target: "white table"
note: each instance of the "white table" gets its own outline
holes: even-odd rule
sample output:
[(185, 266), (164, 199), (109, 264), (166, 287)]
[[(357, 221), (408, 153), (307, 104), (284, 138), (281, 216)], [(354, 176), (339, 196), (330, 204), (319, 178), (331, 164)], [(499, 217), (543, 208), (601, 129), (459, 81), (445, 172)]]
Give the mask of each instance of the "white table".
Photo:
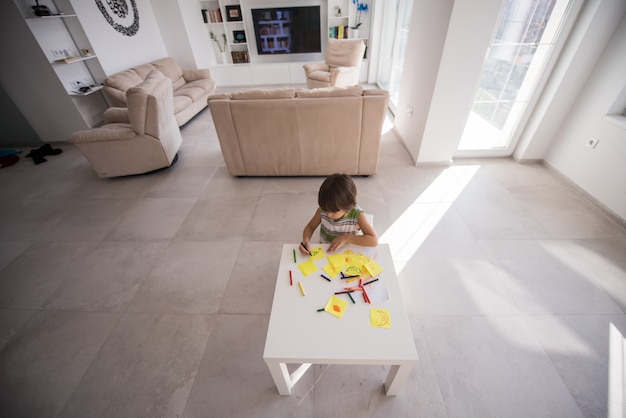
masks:
[[(349, 248), (376, 260), (385, 269), (379, 276), (387, 289), (390, 298), (384, 302), (365, 303), (360, 292), (351, 293), (356, 303), (352, 303), (346, 295), (337, 295), (349, 301), (342, 319), (325, 312), (316, 312), (324, 307), (332, 295), (355, 282), (347, 283), (335, 276), (330, 283), (319, 275), (327, 275), (321, 268), (329, 262), (327, 258), (314, 261), (320, 270), (305, 277), (296, 266), (309, 258), (300, 253), (297, 244), (284, 244), (282, 252), (263, 357), (281, 395), (290, 395), (293, 387), (312, 364), (381, 365), (391, 365), (385, 384), (386, 395), (396, 395), (418, 359), (409, 321), (397, 281), (389, 246), (381, 243), (376, 249), (352, 246), (340, 248), (340, 254)], [(391, 328), (375, 328), (370, 323), (370, 307), (390, 310)], [(287, 364), (302, 364), (291, 375), (288, 371)], [(302, 282), (305, 295), (301, 294), (298, 282)], [(290, 285), (289, 274), (291, 269), (294, 285)], [(298, 262), (294, 263), (293, 249), (295, 248)], [(329, 245), (319, 245), (326, 251)]]

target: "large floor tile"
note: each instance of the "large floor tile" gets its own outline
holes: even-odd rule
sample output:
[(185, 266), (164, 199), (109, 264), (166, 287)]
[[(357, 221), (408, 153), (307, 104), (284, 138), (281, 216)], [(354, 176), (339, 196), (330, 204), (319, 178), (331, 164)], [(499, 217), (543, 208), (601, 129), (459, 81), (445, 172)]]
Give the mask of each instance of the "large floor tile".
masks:
[(220, 313), (269, 315), (271, 309), (277, 278), (278, 266), (280, 262), (282, 243), (252, 242), (244, 242), (241, 247), (220, 307)]
[(197, 198), (146, 198), (146, 199), (135, 199), (130, 209), (125, 212), (117, 226), (104, 238), (109, 241), (166, 241), (172, 239), (197, 201)]
[(287, 243), (301, 242), (302, 234), (304, 228), (314, 214), (318, 206), (316, 195), (310, 194), (293, 195), (289, 194), (270, 194), (259, 197), (255, 210), (246, 234), (246, 239), (253, 241), (267, 241)]
[(246, 417), (263, 418), (286, 417), (314, 417), (313, 400), (308, 390), (313, 383), (313, 373), (310, 369), (293, 389), (291, 396), (287, 397), (279, 395), (265, 363), (262, 358), (269, 317), (258, 315), (251, 316), (241, 315), (220, 315), (208, 343), (182, 418), (214, 416), (219, 417)]
[[(146, 279), (142, 284), (129, 306), (127, 311), (150, 312), (204, 313), (209, 314), (218, 312), (236, 260), (240, 252), (240, 243), (201, 242), (176, 242), (170, 244), (168, 248), (161, 252)], [(250, 281), (255, 277), (248, 277)]]
[(422, 315), (508, 315), (521, 313), (502, 278), (503, 273), (499, 267), (488, 259), (475, 241), (465, 240), (461, 241), (426, 241), (398, 276), (403, 290), (403, 296), (408, 307), (409, 312)]
[(72, 210), (54, 227), (48, 231), (43, 233), (40, 239), (43, 241), (102, 241), (113, 229), (121, 220), (124, 213), (130, 209), (132, 203), (127, 199), (90, 199), (76, 204)]
[(624, 336), (626, 336), (626, 315), (603, 315), (583, 316), (573, 315), (551, 316), (535, 316), (528, 319), (530, 325), (548, 356), (571, 394), (586, 417), (604, 417), (609, 416), (607, 408), (610, 391), (614, 391), (611, 395), (624, 398), (624, 386), (609, 387), (609, 371), (624, 366), (624, 358), (611, 358), (611, 345), (623, 346)]
[(233, 197), (223, 196), (217, 196), (199, 199), (191, 210), (174, 237), (174, 241), (242, 241), (244, 237), (257, 202), (258, 198), (254, 196), (237, 196)]
[(551, 190), (535, 190), (528, 192), (513, 194), (520, 204), (536, 219), (540, 222), (549, 233), (551, 238), (558, 239), (610, 238), (624, 238), (626, 230), (598, 208), (593, 206), (587, 201), (574, 192), (566, 190), (559, 191)]
[[(14, 341), (7, 345), (0, 355), (0, 410), (3, 416), (12, 417), (56, 417), (72, 393), (79, 385), (80, 380), (119, 319), (119, 314), (102, 313), (38, 312)], [(89, 410), (85, 410), (82, 416), (89, 416)]]
[(65, 280), (77, 272), (77, 268), (93, 250), (97, 243), (54, 243), (34, 243), (12, 262), (2, 270), (0, 277), (0, 307), (5, 308), (28, 309), (38, 309)]
[(537, 339), (523, 317), (513, 316), (468, 316), (464, 317), (435, 317), (423, 318), (424, 330), (449, 418), (460, 417), (559, 417), (582, 418), (583, 414)]
[(570, 267), (587, 280), (602, 288), (626, 314), (626, 239), (591, 239), (589, 240), (579, 240), (565, 241), (561, 244), (572, 257), (561, 256), (562, 262)]
[(145, 314), (125, 314), (121, 319), (84, 374), (80, 383), (58, 416), (63, 417), (144, 417), (148, 418), (180, 416), (184, 408), (196, 375), (201, 358), (214, 322), (213, 317), (199, 315)]
[(537, 314), (555, 313), (560, 314), (600, 314), (623, 313), (617, 304), (599, 287), (566, 262), (569, 257), (559, 241), (486, 241), (481, 243), (493, 264), (501, 267), (501, 282), (505, 285), (516, 304), (526, 313)]
[(123, 311), (134, 297), (140, 286), (146, 279), (151, 267), (160, 256), (167, 244), (163, 243), (145, 243), (141, 242), (123, 243), (102, 242), (94, 250), (81, 259), (75, 261), (74, 269), (47, 299), (44, 305), (46, 309), (57, 310), (106, 311)]

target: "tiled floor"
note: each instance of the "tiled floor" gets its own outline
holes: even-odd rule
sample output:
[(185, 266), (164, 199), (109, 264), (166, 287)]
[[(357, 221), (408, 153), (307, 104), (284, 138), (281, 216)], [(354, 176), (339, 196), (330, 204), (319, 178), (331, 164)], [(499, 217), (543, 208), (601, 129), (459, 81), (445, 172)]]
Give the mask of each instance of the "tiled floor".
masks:
[(152, 175), (104, 180), (96, 177), (83, 157), (70, 144), (60, 144), (65, 152), (36, 167), (29, 158), (1, 171), (0, 230), (0, 415), (8, 417), (493, 417), (606, 417), (607, 405), (609, 389), (609, 368), (624, 367), (608, 354), (610, 341), (618, 342), (626, 332), (626, 230), (540, 165), (521, 165), (509, 160), (460, 161), (451, 167), (416, 168), (391, 130), (384, 134), (379, 174), (357, 179), (360, 205), (374, 215), (374, 225), (382, 241), (391, 244), (420, 360), (398, 397), (385, 397), (382, 389), (387, 367), (315, 366), (302, 378), (291, 397), (279, 397), (262, 357), (281, 244), (300, 241), (301, 231), (315, 209), (317, 190), (323, 178), (230, 178), (225, 169), (208, 110), (183, 127), (184, 142), (177, 165)]

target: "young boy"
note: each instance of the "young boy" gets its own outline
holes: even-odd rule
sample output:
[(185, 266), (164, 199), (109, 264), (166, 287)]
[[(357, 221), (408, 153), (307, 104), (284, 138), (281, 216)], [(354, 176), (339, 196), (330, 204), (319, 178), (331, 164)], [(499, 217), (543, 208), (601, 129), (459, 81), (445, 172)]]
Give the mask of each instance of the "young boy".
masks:
[(350, 176), (343, 174), (333, 174), (324, 180), (319, 190), (318, 197), (319, 206), (314, 215), (303, 230), (303, 240), (300, 246), (300, 251), (304, 254), (308, 254), (310, 246), (310, 239), (316, 228), (320, 225), (320, 243), (330, 243), (328, 252), (332, 253), (347, 244), (372, 247), (377, 246), (378, 240), (376, 233), (363, 212), (356, 202), (357, 189), (355, 184)]

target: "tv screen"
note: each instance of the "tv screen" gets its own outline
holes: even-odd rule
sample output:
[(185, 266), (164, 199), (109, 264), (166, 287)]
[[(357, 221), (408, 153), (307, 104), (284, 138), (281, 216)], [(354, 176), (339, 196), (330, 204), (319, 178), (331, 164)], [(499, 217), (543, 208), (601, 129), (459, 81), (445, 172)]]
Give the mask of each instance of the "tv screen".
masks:
[(303, 6), (299, 7), (282, 7), (255, 9), (251, 10), (257, 48), (258, 55), (285, 54), (316, 53), (321, 52), (320, 6)]

